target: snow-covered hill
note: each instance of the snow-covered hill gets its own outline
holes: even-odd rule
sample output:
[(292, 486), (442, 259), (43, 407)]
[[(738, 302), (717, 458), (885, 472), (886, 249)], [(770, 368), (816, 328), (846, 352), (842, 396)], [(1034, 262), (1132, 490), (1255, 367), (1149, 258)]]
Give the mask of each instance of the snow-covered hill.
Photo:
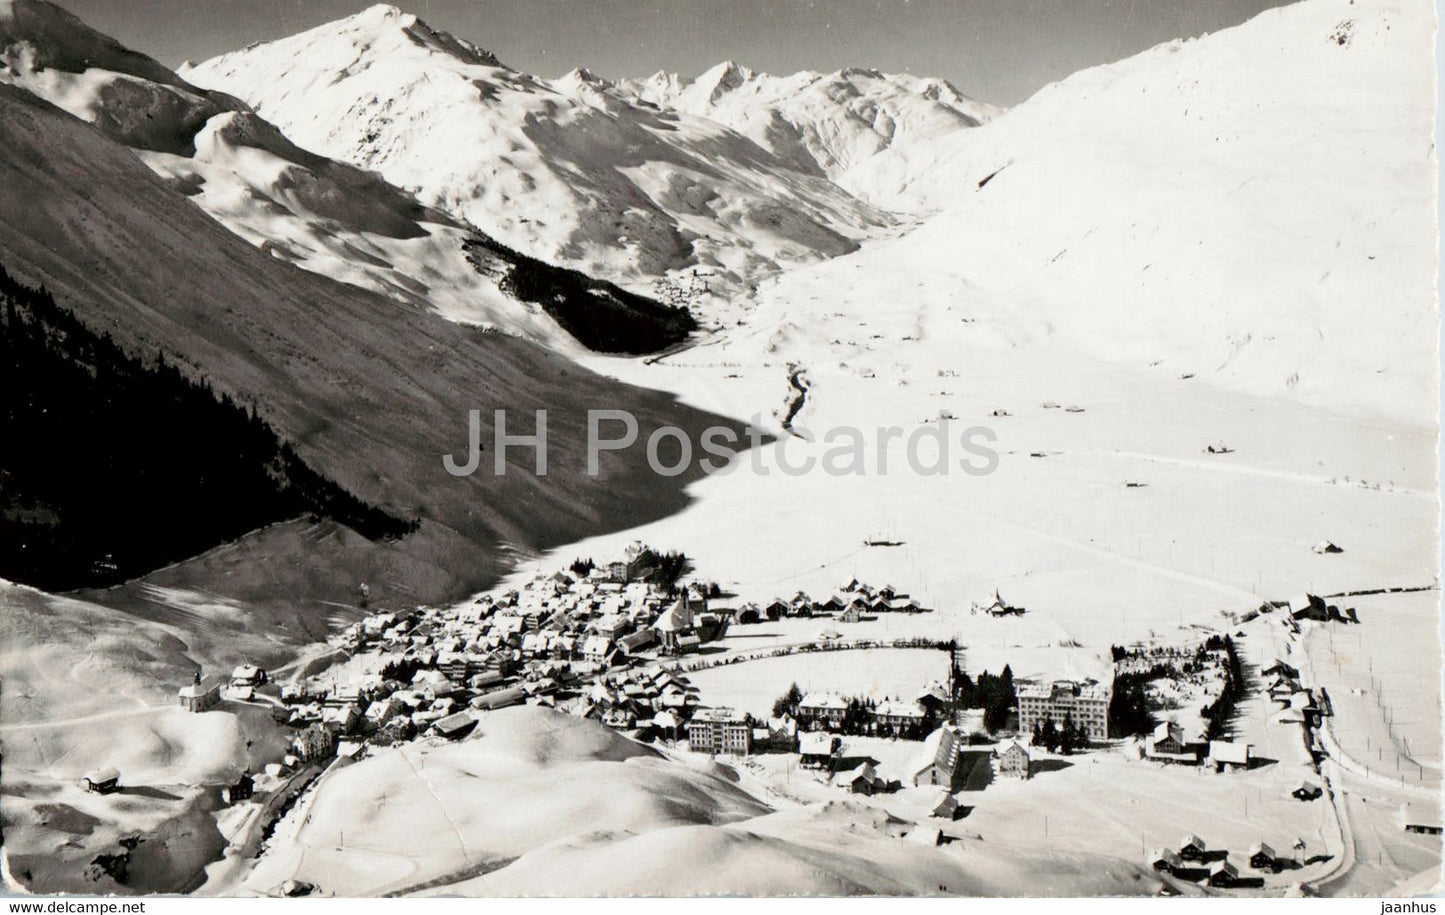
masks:
[(607, 82), (580, 70), (552, 82), (512, 70), (474, 46), (434, 30), (413, 16), (383, 5), (288, 38), (255, 45), (180, 71), (192, 83), (236, 93), (303, 147), (380, 172), (391, 182), (415, 191), (423, 201), (466, 219), (520, 251), (645, 289), (667, 274), (676, 278), (703, 267), (713, 292), (741, 289), (788, 266), (850, 253), (860, 239), (891, 225), (891, 217), (831, 184), (813, 164), (778, 154), (714, 121), (634, 102)]
[(1211, 36), (1166, 44), (1125, 61), (1077, 73), (977, 130), (928, 179), (943, 211), (904, 237), (874, 244), (855, 255), (784, 277), (760, 296), (746, 343), (806, 364), (901, 361), (949, 366), (964, 352), (976, 359), (1027, 360), (1033, 343), (1045, 343), (1164, 381), (1186, 376), (1230, 389), (1430, 423), (1435, 412), (1438, 311), (1434, 289), (1435, 247), (1431, 8), (1421, 0), (1307, 0)]
[(909, 194), (909, 187), (962, 139), (967, 129), (987, 122), (1002, 112), (996, 107), (968, 98), (946, 81), (903, 74), (884, 74), (875, 70), (849, 69), (827, 74), (807, 70), (787, 76), (771, 76), (727, 60), (692, 80), (662, 71), (645, 79), (618, 81), (616, 89), (660, 107), (715, 120), (747, 136), (801, 169), (815, 168), (851, 194), (890, 210), (913, 211), (923, 203)]

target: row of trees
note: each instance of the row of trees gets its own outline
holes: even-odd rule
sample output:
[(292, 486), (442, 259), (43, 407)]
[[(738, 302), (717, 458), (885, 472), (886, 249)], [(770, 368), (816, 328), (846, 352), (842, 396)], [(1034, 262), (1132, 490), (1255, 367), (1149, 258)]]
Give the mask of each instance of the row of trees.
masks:
[(1201, 709), (1201, 716), (1206, 722), (1207, 737), (1212, 740), (1224, 736), (1238, 700), (1242, 697), (1244, 686), (1243, 670), (1232, 637), (1225, 635), (1211, 637), (1210, 642), (1215, 644), (1211, 650), (1225, 650), (1227, 657), (1225, 672), (1225, 685), (1221, 694), (1211, 703)]
[(1006, 664), (1000, 675), (995, 676), (984, 670), (975, 682), (966, 672), (954, 665), (955, 702), (959, 708), (984, 710), (984, 725), (991, 732), (997, 732), (1006, 727), (1010, 710), (1017, 703), (1013, 676), (1010, 666)]
[(512, 265), (498, 287), (516, 299), (537, 304), (583, 345), (600, 352), (637, 355), (651, 353), (683, 341), (698, 325), (688, 308), (670, 306), (576, 271), (551, 265), (513, 250), (480, 232), (463, 244), (475, 264), (477, 251), (484, 251)]
[(1041, 721), (1036, 723), (1033, 735), (1033, 743), (1037, 746), (1042, 746), (1049, 751), (1070, 755), (1077, 750), (1086, 748), (1088, 744), (1087, 732), (1080, 726), (1076, 726), (1071, 715), (1066, 714), (1061, 726), (1056, 724), (1051, 717), (1046, 717)]

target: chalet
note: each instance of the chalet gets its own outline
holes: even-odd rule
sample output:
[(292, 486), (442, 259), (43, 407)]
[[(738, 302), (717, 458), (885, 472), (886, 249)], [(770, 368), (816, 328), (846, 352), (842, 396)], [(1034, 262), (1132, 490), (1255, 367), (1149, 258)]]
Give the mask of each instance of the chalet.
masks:
[(920, 605), (913, 599), (905, 595), (903, 596), (898, 596), (887, 599), (887, 608), (889, 612), (917, 613), (921, 611)]
[(787, 616), (793, 615), (791, 605), (787, 602), (781, 599), (774, 599), (763, 608), (763, 612), (769, 620), (777, 620)]
[(1210, 886), (1221, 887), (1227, 887), (1235, 885), (1239, 879), (1239, 874), (1237, 868), (1225, 858), (1214, 862), (1210, 866), (1207, 880)]
[(1318, 785), (1308, 780), (1303, 780), (1290, 794), (1296, 799), (1302, 801), (1308, 801), (1316, 799), (1322, 796), (1323, 792), (1322, 788)]
[(859, 623), (862, 619), (862, 610), (855, 604), (847, 608), (843, 613), (838, 616), (838, 622), (843, 623)]
[(1204, 841), (1196, 835), (1190, 834), (1182, 838), (1176, 852), (1181, 860), (1194, 862), (1204, 860), (1207, 853), (1207, 847)]
[(466, 712), (461, 712), (441, 718), (431, 725), (431, 732), (440, 737), (450, 740), (459, 739), (472, 731), (477, 723), (477, 719), (472, 715)]
[(1153, 869), (1171, 874), (1183, 868), (1183, 860), (1177, 852), (1169, 849), (1162, 848), (1157, 850), (1151, 858), (1150, 863)]
[(1182, 728), (1173, 722), (1161, 722), (1154, 730), (1152, 739), (1150, 743), (1150, 755), (1178, 755), (1184, 752), (1184, 736)]
[(1030, 757), (1027, 749), (1015, 739), (1007, 743), (996, 753), (997, 770), (1000, 775), (1026, 779), (1030, 778)]
[(651, 724), (665, 739), (676, 740), (678, 736), (679, 720), (675, 714), (669, 711), (658, 711), (651, 720)]
[(1276, 658), (1274, 662), (1268, 667), (1261, 670), (1260, 675), (1266, 677), (1278, 677), (1290, 679), (1296, 679), (1298, 676), (1298, 670), (1284, 661)]
[(824, 732), (805, 732), (800, 734), (798, 746), (801, 766), (811, 768), (827, 768), (835, 757), (841, 757), (845, 747), (840, 737)]
[(584, 659), (594, 663), (604, 663), (613, 652), (613, 640), (609, 637), (601, 634), (588, 637), (583, 643), (582, 652)]
[(908, 782), (915, 786), (942, 786), (951, 790), (958, 761), (959, 740), (957, 731), (948, 725), (944, 725), (933, 732), (924, 740), (922, 746), (907, 769)]
[(247, 773), (243, 773), (236, 782), (222, 787), (221, 796), (223, 803), (230, 805), (249, 799), (254, 796), (254, 781), (251, 775)]
[(886, 780), (879, 776), (871, 762), (865, 761), (861, 766), (839, 777), (838, 783), (847, 786), (851, 793), (870, 796), (884, 790), (886, 786)]
[(321, 716), (321, 723), (328, 726), (337, 733), (344, 734), (351, 733), (361, 719), (361, 712), (354, 704), (336, 707), (329, 707), (324, 709)]
[(177, 692), (179, 705), (190, 712), (205, 712), (217, 706), (220, 702), (220, 683), (210, 678), (203, 678), (201, 670), (197, 669), (192, 683), (181, 687)]
[(1249, 849), (1248, 856), (1250, 867), (1256, 870), (1271, 873), (1277, 873), (1280, 868), (1280, 860), (1271, 846), (1261, 841), (1253, 844)]
[(231, 678), (231, 685), (236, 687), (249, 686), (253, 687), (264, 685), (268, 680), (266, 671), (254, 665), (246, 664), (238, 666), (233, 670)]
[(752, 725), (748, 717), (729, 708), (707, 708), (697, 710), (686, 726), (689, 748), (695, 752), (718, 754), (749, 755), (752, 750)]
[(1249, 769), (1253, 746), (1249, 744), (1235, 741), (1213, 740), (1209, 742), (1209, 753), (1206, 762), (1214, 766), (1217, 771)]
[(365, 717), (374, 727), (380, 727), (397, 715), (402, 709), (402, 703), (393, 697), (372, 702), (365, 711)]
[(85, 774), (81, 781), (81, 787), (87, 792), (103, 794), (114, 792), (120, 788), (118, 784), (120, 775), (117, 769), (112, 766), (94, 770)]
[(1288, 603), (1288, 608), (1291, 618), (1297, 621), (1307, 619), (1315, 620), (1323, 622), (1329, 619), (1328, 609), (1324, 600), (1318, 596), (1306, 593), (1298, 595), (1290, 599)]

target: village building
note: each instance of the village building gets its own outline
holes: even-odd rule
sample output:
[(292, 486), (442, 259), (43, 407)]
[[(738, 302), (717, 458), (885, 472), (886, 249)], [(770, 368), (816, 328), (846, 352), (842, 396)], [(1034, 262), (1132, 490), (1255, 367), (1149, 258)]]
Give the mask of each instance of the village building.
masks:
[(1030, 757), (1027, 749), (1017, 740), (1007, 742), (996, 754), (996, 767), (999, 775), (1024, 779), (1028, 779), (1030, 775)]
[(694, 751), (714, 754), (747, 755), (752, 752), (752, 724), (748, 717), (729, 708), (705, 708), (697, 710), (686, 726), (689, 748)]
[(847, 702), (840, 697), (825, 693), (809, 693), (800, 700), (797, 711), (800, 724), (811, 730), (840, 726), (847, 710)]
[(951, 790), (957, 766), (960, 742), (957, 731), (945, 724), (931, 733), (925, 740), (910, 764), (907, 773), (909, 783), (914, 786), (941, 786)]
[(677, 653), (680, 649), (680, 641), (684, 635), (690, 634), (693, 629), (693, 620), (692, 611), (687, 601), (678, 599), (651, 625), (663, 650)]
[(87, 792), (103, 794), (110, 793), (118, 790), (120, 774), (115, 767), (105, 767), (88, 772), (82, 777), (81, 786)]
[(1290, 793), (1294, 798), (1301, 801), (1309, 801), (1319, 798), (1323, 793), (1323, 789), (1318, 785), (1308, 780), (1304, 780)]
[(209, 678), (203, 678), (201, 670), (197, 669), (192, 683), (181, 687), (177, 693), (180, 706), (190, 712), (205, 712), (219, 705), (221, 699), (219, 682)]
[(233, 671), (231, 677), (231, 685), (235, 687), (254, 687), (266, 684), (268, 680), (266, 672), (257, 666), (248, 664), (244, 664), (236, 667)]
[(472, 731), (477, 723), (477, 719), (472, 715), (466, 712), (460, 712), (442, 718), (433, 723), (430, 730), (438, 736), (450, 740), (459, 739)]
[(826, 732), (803, 732), (798, 735), (799, 764), (804, 768), (828, 768), (836, 757), (840, 759), (846, 747), (840, 737)]
[(871, 762), (865, 761), (862, 765), (844, 774), (837, 779), (837, 783), (846, 786), (851, 793), (870, 796), (885, 790), (887, 784), (886, 780), (879, 776)]
[(1249, 769), (1252, 753), (1252, 746), (1246, 743), (1221, 740), (1211, 740), (1209, 744), (1209, 752), (1206, 762), (1214, 767), (1217, 771)]
[(472, 708), (480, 710), (494, 710), (520, 704), (526, 699), (526, 691), (519, 686), (512, 686), (487, 692), (472, 699), (470, 703)]
[(974, 603), (973, 612), (983, 612), (993, 617), (1000, 617), (1022, 615), (1026, 612), (1024, 607), (1011, 605), (1002, 598), (997, 588), (990, 603)]
[(1248, 854), (1249, 866), (1255, 870), (1276, 873), (1280, 868), (1280, 860), (1271, 846), (1261, 841), (1253, 844), (1250, 848)]
[(916, 702), (904, 702), (892, 700), (886, 700), (879, 703), (873, 710), (874, 721), (879, 725), (887, 725), (896, 729), (909, 726), (921, 725), (926, 718), (926, 710)]
[(1226, 859), (1213, 862), (1209, 868), (1208, 882), (1210, 886), (1221, 887), (1227, 887), (1235, 885), (1239, 879), (1238, 869)]
[(1195, 862), (1204, 860), (1208, 852), (1206, 842), (1196, 835), (1190, 834), (1182, 838), (1177, 849), (1178, 856), (1185, 861)]
[(1297, 621), (1308, 619), (1324, 622), (1330, 618), (1327, 606), (1324, 600), (1316, 595), (1305, 593), (1296, 596), (1290, 599), (1287, 605), (1291, 618)]
[(336, 736), (329, 728), (319, 724), (314, 724), (305, 728), (296, 735), (292, 742), (293, 751), (300, 760), (308, 762), (327, 758), (334, 753), (336, 745)]
[(1162, 848), (1155, 851), (1150, 860), (1151, 867), (1155, 870), (1173, 874), (1183, 868), (1183, 861), (1178, 853), (1172, 850)]
[(221, 796), (223, 803), (230, 805), (249, 799), (254, 796), (254, 781), (250, 773), (243, 773), (236, 782), (223, 786), (221, 790)]
[(1020, 733), (1032, 733), (1036, 725), (1049, 718), (1059, 727), (1068, 718), (1083, 731), (1088, 741), (1097, 742), (1106, 740), (1108, 735), (1108, 712), (1111, 696), (1111, 687), (1092, 681), (1079, 682), (1059, 680), (1051, 683), (1020, 682), (1016, 687)]

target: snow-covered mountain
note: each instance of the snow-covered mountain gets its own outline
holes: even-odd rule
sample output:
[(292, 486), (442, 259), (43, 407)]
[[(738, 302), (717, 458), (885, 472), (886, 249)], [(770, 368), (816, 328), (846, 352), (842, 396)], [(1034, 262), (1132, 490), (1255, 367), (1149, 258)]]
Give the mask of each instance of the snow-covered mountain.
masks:
[(703, 267), (713, 292), (743, 288), (788, 266), (852, 252), (860, 240), (892, 225), (891, 217), (832, 184), (812, 162), (774, 151), (713, 120), (641, 103), (584, 70), (550, 82), (509, 68), (475, 46), (435, 30), (415, 17), (383, 5), (282, 40), (259, 44), (181, 70), (181, 75), (199, 85), (236, 93), (303, 147), (378, 172), (431, 204), (469, 221), (517, 250), (646, 289), (662, 276), (680, 277)]
[(967, 97), (944, 80), (853, 68), (826, 74), (807, 70), (783, 77), (755, 71), (728, 60), (691, 79), (660, 71), (649, 78), (618, 81), (616, 89), (666, 109), (712, 119), (742, 133), (801, 169), (815, 168), (853, 195), (888, 209), (914, 211), (923, 203), (909, 194), (909, 187), (961, 139), (966, 130), (994, 119), (1002, 110)]
[(433, 309), (452, 319), (515, 334), (565, 352), (579, 352), (580, 345), (537, 305), (521, 302), (497, 288), (508, 266), (490, 255), (468, 254), (463, 245), (476, 234), (464, 221), (422, 204), (374, 173), (300, 149), (244, 103), (222, 93), (197, 88), (151, 58), (127, 49), (47, 0), (0, 0), (0, 81), (25, 88), (134, 149), (150, 167), (232, 231), (276, 257), (325, 276), (382, 293), (406, 305)]

